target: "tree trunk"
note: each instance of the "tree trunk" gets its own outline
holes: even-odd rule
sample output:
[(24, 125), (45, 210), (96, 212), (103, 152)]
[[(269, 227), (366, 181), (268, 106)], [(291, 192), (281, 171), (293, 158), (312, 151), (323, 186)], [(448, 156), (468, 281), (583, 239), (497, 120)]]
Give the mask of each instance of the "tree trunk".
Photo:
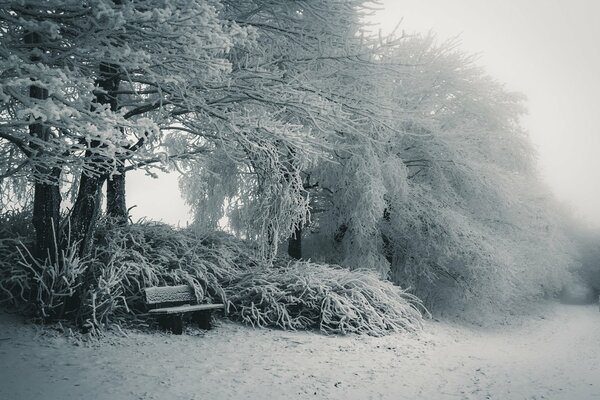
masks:
[[(381, 235), (382, 238), (384, 255), (387, 261), (392, 265), (393, 263), (393, 249), (392, 244), (390, 238), (386, 234), (382, 232)], [(383, 214), (383, 218), (386, 223), (389, 224), (391, 220), (391, 215), (389, 209), (385, 207)]]
[[(88, 151), (86, 157), (91, 168), (97, 174), (93, 176), (89, 174), (82, 173), (78, 194), (71, 213), (71, 239), (80, 243), (78, 247), (80, 257), (89, 254), (101, 206), (101, 192), (102, 186), (107, 176), (107, 171), (102, 165), (104, 160)], [(118, 66), (113, 64), (100, 63), (100, 78), (97, 82), (99, 87), (104, 91), (96, 94), (96, 101), (100, 104), (109, 104), (112, 111), (117, 111), (117, 99), (114, 93), (118, 90), (120, 79)], [(91, 147), (98, 147), (103, 144), (96, 142), (92, 142)]]
[[(122, 165), (118, 167), (119, 175), (113, 175), (112, 177), (108, 177), (107, 182), (106, 197), (107, 195), (107, 215), (115, 219), (118, 224), (122, 225), (126, 225), (129, 219), (126, 203), (126, 174), (124, 166)], [(117, 99), (114, 95), (112, 98), (111, 109), (116, 110), (118, 106)], [(120, 77), (117, 75), (113, 84), (115, 86), (115, 90), (118, 89)], [(114, 5), (122, 5), (122, 0), (114, 0)], [(118, 69), (118, 66), (112, 65), (116, 73)]]
[(118, 224), (126, 225), (129, 217), (126, 203), (125, 182), (126, 174), (123, 167), (119, 167), (120, 175), (114, 175), (107, 180), (107, 215), (114, 218)]
[(72, 242), (79, 242), (78, 246), (79, 254), (81, 257), (89, 254), (97, 221), (101, 208), (101, 190), (104, 179), (103, 177), (93, 177), (83, 174), (80, 179), (79, 188), (76, 201), (71, 212), (71, 218), (70, 233)]
[[(59, 252), (58, 243), (60, 242), (59, 233), (61, 195), (60, 194), (59, 181), (62, 170), (59, 168), (36, 163), (34, 167), (34, 196), (32, 221), (35, 233), (35, 242), (33, 252), (34, 257), (40, 260), (48, 258), (52, 263), (57, 261)], [(48, 141), (50, 137), (49, 128), (40, 123), (34, 123), (29, 126), (30, 134), (44, 141)], [(48, 90), (33, 84), (28, 91), (31, 98), (43, 100), (48, 97)], [(41, 35), (36, 32), (27, 32), (24, 37), (25, 44), (31, 46), (33, 51), (34, 47), (42, 43)], [(43, 146), (32, 145), (31, 156), (42, 160)], [(41, 58), (37, 55), (31, 55), (31, 62), (39, 62)]]
[(341, 243), (348, 229), (348, 228), (347, 224), (343, 223), (338, 228), (334, 236), (334, 241), (337, 243)]
[(293, 258), (298, 260), (302, 258), (302, 227), (300, 226), (295, 229), (294, 233), (288, 240), (288, 255)]
[(58, 182), (61, 172), (60, 168), (53, 168), (48, 170), (40, 168), (36, 168), (36, 174), (44, 174), (51, 177), (55, 184), (42, 182), (35, 183), (34, 190), (33, 215), (32, 221), (35, 233), (35, 246), (33, 250), (34, 257), (41, 261), (48, 258), (50, 262), (54, 263), (58, 261), (60, 237), (59, 225), (60, 221), (60, 212), (61, 196)]

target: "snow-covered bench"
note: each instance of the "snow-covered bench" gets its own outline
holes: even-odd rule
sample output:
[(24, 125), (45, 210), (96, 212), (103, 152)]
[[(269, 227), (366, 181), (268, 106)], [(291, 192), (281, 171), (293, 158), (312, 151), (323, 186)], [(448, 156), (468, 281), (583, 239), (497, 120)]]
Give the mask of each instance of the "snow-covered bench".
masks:
[(157, 316), (160, 327), (165, 330), (170, 330), (175, 334), (182, 334), (183, 328), (183, 317), (187, 314), (191, 314), (192, 320), (197, 323), (200, 328), (205, 329), (211, 329), (212, 312), (219, 309), (225, 309), (225, 304), (198, 304), (199, 302), (192, 287), (185, 285), (169, 286), (144, 288), (145, 300), (148, 307), (156, 307), (149, 310), (149, 314)]

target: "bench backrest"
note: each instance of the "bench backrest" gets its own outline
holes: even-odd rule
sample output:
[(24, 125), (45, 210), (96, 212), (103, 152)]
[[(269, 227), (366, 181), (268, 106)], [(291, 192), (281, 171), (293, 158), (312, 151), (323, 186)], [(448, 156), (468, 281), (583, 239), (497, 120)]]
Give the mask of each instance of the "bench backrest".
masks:
[(148, 305), (167, 303), (197, 303), (198, 300), (192, 287), (185, 285), (180, 285), (176, 286), (169, 286), (145, 288), (145, 300)]

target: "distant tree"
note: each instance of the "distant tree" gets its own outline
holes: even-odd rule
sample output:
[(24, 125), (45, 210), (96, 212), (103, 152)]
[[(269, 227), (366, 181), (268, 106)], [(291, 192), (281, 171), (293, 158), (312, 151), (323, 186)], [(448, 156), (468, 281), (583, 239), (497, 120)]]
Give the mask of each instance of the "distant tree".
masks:
[(311, 177), (319, 182), (322, 188), (321, 213), (313, 215), (314, 233), (309, 239), (309, 257), (320, 258), (357, 268), (373, 268), (397, 282), (412, 285), (422, 297), (433, 302), (461, 301), (472, 296), (505, 304), (523, 296), (533, 296), (557, 290), (571, 261), (568, 241), (551, 217), (552, 203), (546, 189), (537, 183), (533, 149), (519, 123), (523, 110), (521, 96), (507, 92), (480, 69), (451, 42), (436, 45), (431, 37), (410, 37), (380, 58), (381, 62), (396, 72), (387, 76), (392, 90), (381, 95), (390, 96), (394, 105), (394, 122), (390, 129), (379, 131), (372, 141), (357, 141), (357, 150), (341, 153), (335, 163), (323, 163), (312, 170)]

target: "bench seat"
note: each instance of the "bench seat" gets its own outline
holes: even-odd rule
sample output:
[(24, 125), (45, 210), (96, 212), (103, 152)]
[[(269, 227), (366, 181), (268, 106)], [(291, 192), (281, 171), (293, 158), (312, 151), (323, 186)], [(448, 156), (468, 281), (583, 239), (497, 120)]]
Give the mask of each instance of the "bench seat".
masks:
[(192, 320), (202, 329), (211, 329), (212, 311), (222, 309), (225, 313), (226, 309), (225, 304), (197, 304), (202, 300), (197, 298), (194, 289), (188, 285), (178, 285), (176, 286), (148, 287), (144, 289), (146, 306), (149, 308), (148, 314), (157, 317), (159, 325), (162, 329), (173, 332), (175, 334), (182, 334), (184, 316), (190, 315)]
[(225, 304), (203, 304), (191, 305), (187, 304), (173, 307), (168, 307), (148, 310), (150, 314), (162, 315), (177, 314), (206, 310), (221, 309), (225, 308)]

